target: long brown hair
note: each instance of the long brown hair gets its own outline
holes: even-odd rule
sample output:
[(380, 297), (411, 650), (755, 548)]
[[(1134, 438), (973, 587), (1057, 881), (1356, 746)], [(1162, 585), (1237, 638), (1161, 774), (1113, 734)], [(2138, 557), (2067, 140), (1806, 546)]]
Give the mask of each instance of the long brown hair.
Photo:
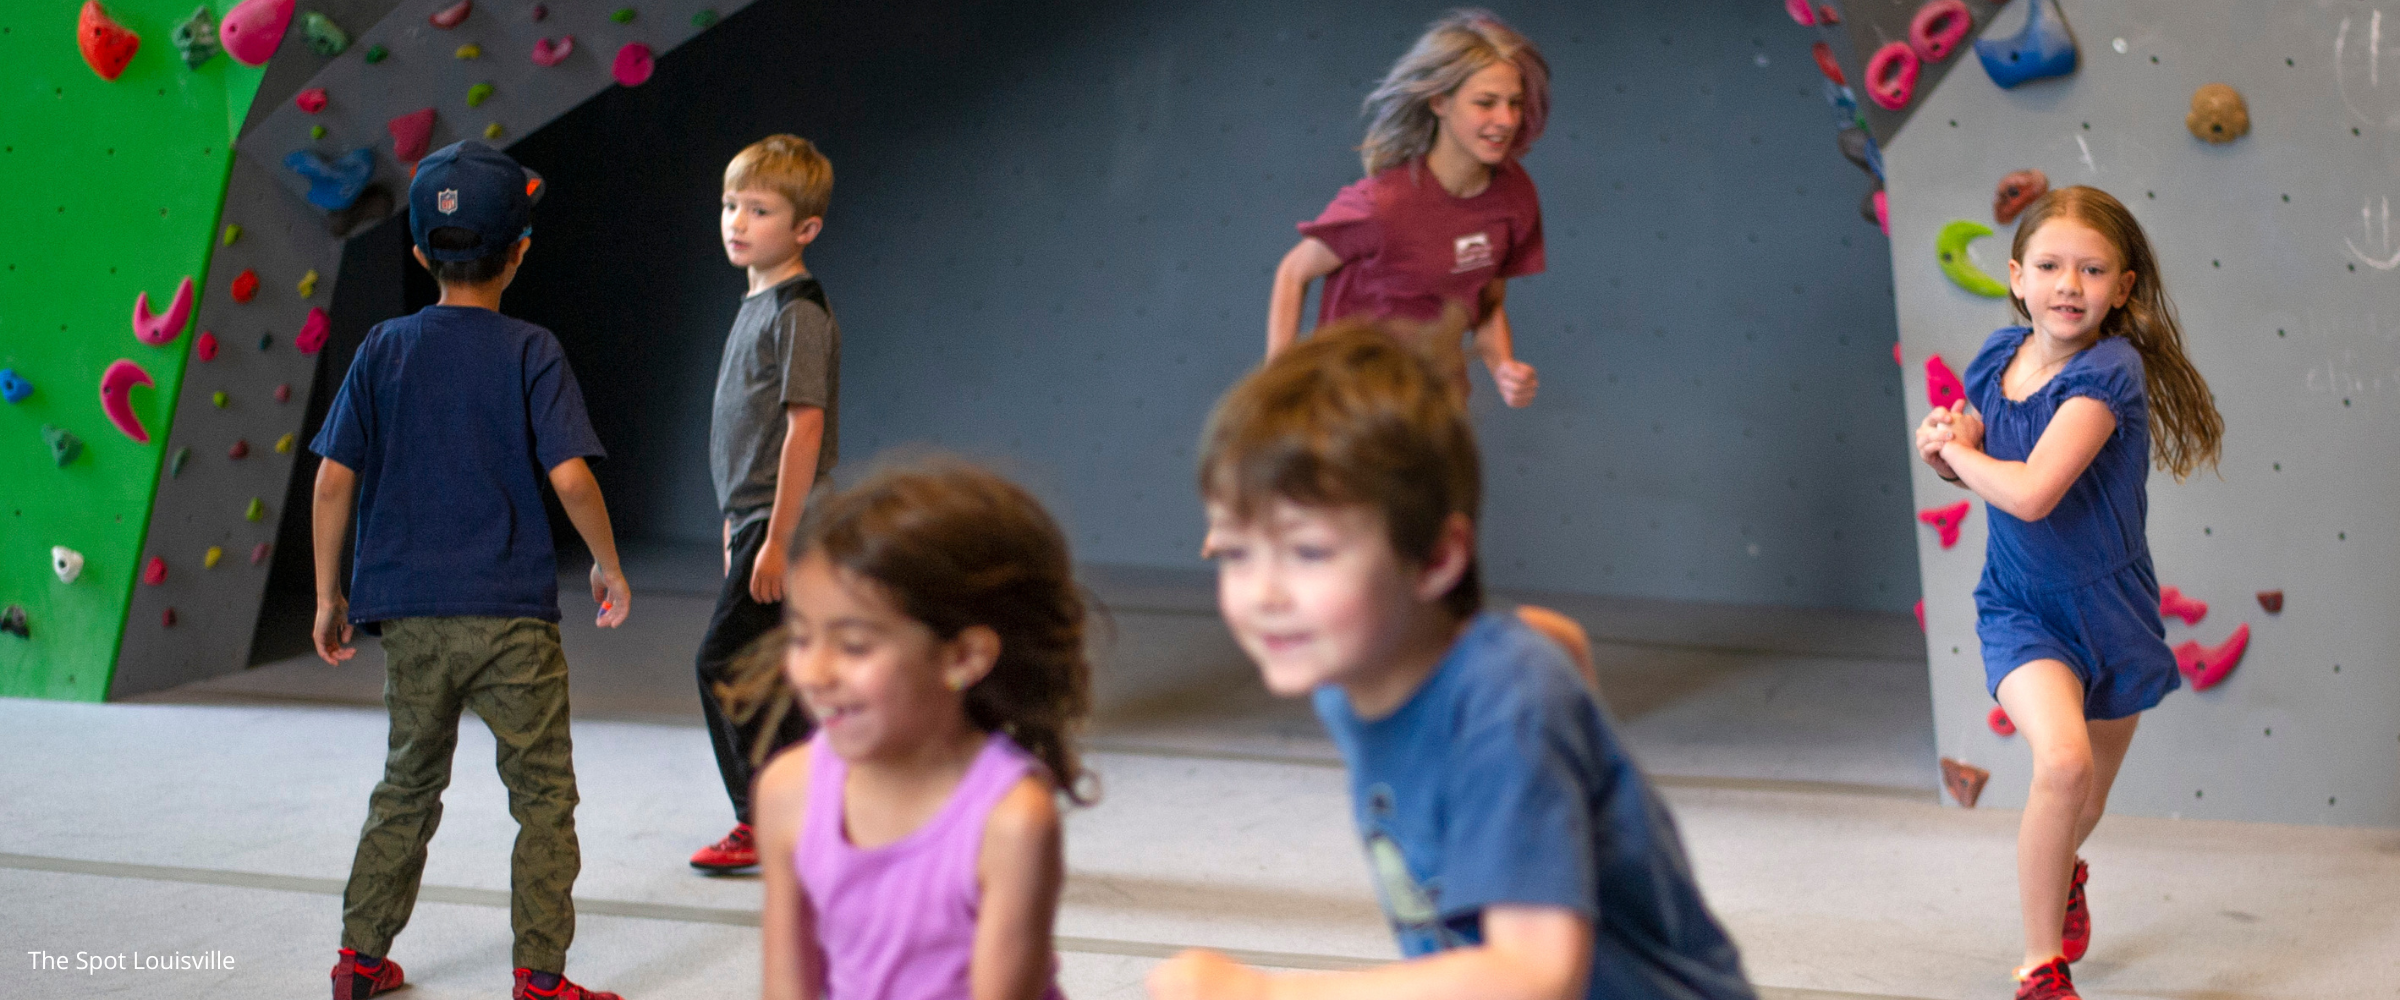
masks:
[[(2120, 201), (2100, 189), (2078, 185), (2050, 191), (2027, 208), (2020, 219), (2011, 247), (2011, 260), (2022, 262), (2029, 238), (2046, 222), (2059, 217), (2074, 219), (2096, 230), (2118, 250), (2124, 268), (2136, 275), (2135, 286), (2125, 305), (2111, 310), (2101, 324), (2102, 337), (2123, 337), (2142, 357), (2151, 421), (2155, 465), (2172, 473), (2179, 482), (2203, 466), (2214, 467), (2220, 455), (2223, 425), (2207, 383), (2185, 354), (2180, 325), (2161, 278), (2157, 258), (2140, 224)], [(2031, 319), (2026, 303), (2012, 293), (2010, 299), (2020, 317)]]

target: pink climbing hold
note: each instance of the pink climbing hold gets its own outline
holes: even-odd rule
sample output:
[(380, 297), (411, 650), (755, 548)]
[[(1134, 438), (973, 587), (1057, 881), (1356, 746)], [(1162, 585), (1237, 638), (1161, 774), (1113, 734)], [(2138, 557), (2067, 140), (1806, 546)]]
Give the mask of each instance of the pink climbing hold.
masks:
[(2162, 588), (2160, 602), (2160, 613), (2162, 617), (2174, 617), (2182, 619), (2187, 626), (2196, 625), (2206, 616), (2209, 607), (2206, 603), (2187, 597), (2177, 587), (2167, 586)]
[(1941, 548), (1946, 550), (1953, 547), (1959, 539), (1962, 526), (1970, 509), (1970, 503), (1963, 500), (1951, 505), (1920, 511), (1917, 515), (1918, 520), (1937, 529)]
[(265, 562), (271, 550), (270, 542), (259, 542), (252, 550), (250, 558), (251, 565), (259, 565)]
[(166, 313), (162, 315), (152, 315), (146, 289), (138, 292), (133, 312), (132, 324), (136, 339), (151, 346), (165, 346), (179, 337), (190, 319), (194, 297), (194, 283), (187, 275), (179, 283), (174, 297)]
[(1926, 619), (1923, 600), (1919, 599), (1914, 606), (1914, 613), (1921, 632), (1927, 631)]
[(1947, 408), (1965, 398), (1963, 384), (1941, 356), (1937, 354), (1929, 357), (1925, 365), (1926, 373), (1926, 385), (1929, 403), (1935, 409)]
[(1804, 26), (1813, 26), (1818, 22), (1813, 8), (1808, 0), (1786, 0), (1785, 4), (1787, 13), (1798, 24)]
[(2214, 647), (2204, 647), (2195, 641), (2188, 641), (2174, 648), (2178, 671), (2192, 684), (2195, 691), (2205, 691), (2217, 685), (2237, 666), (2243, 657), (2250, 634), (2249, 626), (2244, 622), (2222, 643)]
[(134, 386), (155, 386), (151, 376), (132, 360), (120, 359), (107, 366), (99, 385), (99, 393), (105, 415), (115, 427), (137, 443), (146, 444), (151, 438), (132, 409), (129, 397)]
[(387, 129), (393, 137), (395, 158), (403, 163), (412, 165), (423, 158), (429, 150), (432, 129), (436, 111), (430, 106), (414, 112), (393, 118), (387, 122)]
[(218, 342), (212, 331), (204, 331), (196, 341), (195, 349), (199, 359), (203, 362), (214, 361), (218, 348)]
[(294, 345), (303, 355), (313, 355), (324, 346), (327, 340), (329, 328), (329, 321), (327, 315), (322, 308), (312, 307), (307, 315), (301, 328), (294, 338)]
[(1882, 46), (1869, 58), (1865, 69), (1866, 87), (1872, 100), (1884, 109), (1897, 111), (1905, 107), (1912, 100), (1921, 65), (1918, 55), (1906, 42), (1893, 41)]
[(168, 568), (162, 557), (152, 556), (147, 561), (142, 572), (142, 579), (145, 584), (155, 586), (163, 584), (167, 578)]
[(1886, 191), (1879, 190), (1872, 193), (1872, 200), (1875, 210), (1877, 223), (1882, 234), (1890, 237), (1890, 218)]
[(300, 91), (295, 98), (295, 105), (308, 114), (317, 114), (327, 106), (328, 97), (325, 88), (313, 87)]
[(1995, 706), (1987, 716), (1987, 725), (1995, 734), (2005, 737), (2014, 735), (2018, 731), (2002, 706)]
[(1896, 341), (1893, 345), (1892, 350), (1893, 359), (1896, 365), (1904, 365), (1902, 348), (1902, 344)]
[(248, 66), (262, 66), (268, 62), (281, 43), (294, 11), (294, 0), (244, 0), (226, 13), (218, 29), (219, 42), (231, 58)]
[(1926, 63), (1938, 62), (1955, 53), (1973, 25), (1972, 14), (1962, 0), (1932, 0), (1919, 9), (1912, 19), (1909, 31), (1910, 47)]
[(241, 460), (248, 456), (250, 449), (245, 439), (238, 439), (228, 450), (228, 459)]
[(164, 609), (162, 615), (162, 627), (167, 628), (172, 628), (176, 626), (178, 619), (176, 610), (171, 606)]
[(433, 26), (446, 30), (453, 29), (468, 17), (473, 7), (473, 0), (460, 0), (460, 2), (430, 15), (429, 21)]
[(638, 86), (650, 78), (655, 68), (655, 60), (652, 50), (645, 43), (633, 42), (622, 47), (613, 60), (611, 72), (616, 82), (624, 86)]
[(287, 383), (278, 385), (274, 391), (274, 397), (277, 403), (282, 404), (289, 402), (291, 395), (291, 386)]
[(531, 61), (540, 66), (549, 67), (557, 65), (572, 53), (575, 41), (571, 35), (561, 37), (555, 41), (548, 38), (537, 39), (531, 53)]

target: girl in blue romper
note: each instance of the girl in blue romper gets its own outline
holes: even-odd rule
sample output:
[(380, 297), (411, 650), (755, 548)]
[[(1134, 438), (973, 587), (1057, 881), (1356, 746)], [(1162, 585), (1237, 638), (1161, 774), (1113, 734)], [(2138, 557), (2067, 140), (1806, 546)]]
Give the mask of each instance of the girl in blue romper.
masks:
[(1916, 433), (1920, 455), (1938, 474), (1985, 499), (1989, 509), (1987, 559), (1975, 596), (1988, 687), (2033, 749), (2034, 775), (2020, 829), (2018, 869), (2026, 948), (2016, 990), (2019, 1000), (2076, 998), (2068, 967), (2088, 946), (2090, 927), (2083, 895), (2087, 869), (2075, 852), (2097, 824), (2140, 715), (2181, 685), (2159, 613), (2160, 594), (2145, 538), (2147, 466), (2152, 457), (2179, 480), (2216, 459), (2222, 427), (2205, 383), (2183, 354), (2180, 332), (2145, 235), (2122, 203), (2095, 188), (2073, 187), (2051, 192), (2023, 213), (2009, 263), (2012, 303), (2029, 324), (1995, 331), (1966, 371), (1967, 400), (1929, 414)]

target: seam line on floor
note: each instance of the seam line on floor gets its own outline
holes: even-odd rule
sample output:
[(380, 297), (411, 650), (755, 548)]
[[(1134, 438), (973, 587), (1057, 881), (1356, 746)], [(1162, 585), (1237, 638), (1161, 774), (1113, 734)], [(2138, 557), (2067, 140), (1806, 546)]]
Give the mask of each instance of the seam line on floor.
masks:
[[(1798, 780), (1648, 774), (1650, 782), (1662, 788), (1702, 789), (1863, 796), (1919, 802), (1937, 802), (1936, 791), (1875, 784)], [(1086, 742), (1085, 751), (1093, 754), (1274, 764), (1340, 770), (1345, 766), (1340, 759), (1305, 755), (1195, 749), (1100, 740)]]

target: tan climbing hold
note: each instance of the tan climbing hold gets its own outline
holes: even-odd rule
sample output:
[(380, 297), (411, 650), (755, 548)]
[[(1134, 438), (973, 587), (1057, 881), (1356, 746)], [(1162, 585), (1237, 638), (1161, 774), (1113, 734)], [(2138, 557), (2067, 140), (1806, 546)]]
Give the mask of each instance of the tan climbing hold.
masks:
[(1959, 805), (1965, 808), (1974, 808), (1982, 790), (1991, 776), (1988, 770), (1943, 756), (1939, 762), (1945, 788)]
[(2247, 134), (2250, 124), (2246, 103), (2238, 91), (2223, 83), (2209, 83), (2196, 90), (2191, 101), (2191, 109), (2186, 119), (2186, 127), (2195, 137), (2213, 144), (2229, 143)]

